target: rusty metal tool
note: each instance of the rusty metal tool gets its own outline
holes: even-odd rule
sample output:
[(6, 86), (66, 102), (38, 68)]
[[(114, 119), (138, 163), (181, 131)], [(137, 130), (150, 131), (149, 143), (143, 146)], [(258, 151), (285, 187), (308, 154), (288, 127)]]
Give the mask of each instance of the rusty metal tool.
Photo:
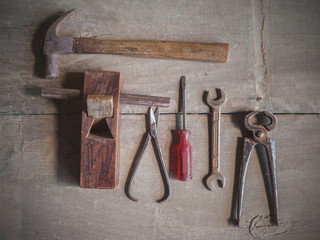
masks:
[(228, 62), (230, 48), (228, 43), (198, 43), (180, 42), (158, 41), (139, 41), (131, 40), (127, 41), (109, 40), (102, 40), (90, 38), (74, 38), (67, 36), (60, 36), (59, 33), (61, 27), (65, 21), (71, 18), (75, 14), (75, 10), (71, 10), (60, 17), (49, 27), (44, 38), (43, 53), (46, 58), (46, 78), (57, 78), (59, 74), (58, 63), (58, 54), (75, 53), (89, 53), (93, 54), (97, 53), (121, 55), (148, 58), (173, 59), (204, 61), (215, 62)]
[(173, 142), (170, 149), (170, 175), (182, 181), (192, 180), (192, 148), (189, 139), (190, 131), (186, 130), (186, 114), (185, 103), (186, 83), (186, 79), (183, 75), (180, 80), (180, 92), (179, 111), (177, 114), (177, 131), (172, 131), (173, 135)]
[(210, 92), (207, 92), (206, 101), (209, 106), (212, 110), (210, 113), (212, 126), (209, 125), (210, 141), (209, 146), (210, 144), (210, 157), (211, 161), (209, 165), (209, 173), (205, 176), (204, 181), (206, 187), (210, 190), (212, 190), (212, 182), (217, 179), (218, 185), (223, 189), (225, 185), (225, 177), (221, 174), (220, 169), (220, 128), (221, 106), (226, 102), (227, 98), (226, 95), (222, 89), (217, 89), (220, 94), (221, 95), (219, 99), (215, 100), (211, 98)]
[(125, 192), (129, 199), (133, 201), (138, 201), (138, 199), (132, 196), (131, 192), (131, 188), (133, 181), (134, 176), (144, 153), (147, 147), (150, 140), (152, 140), (153, 146), (158, 163), (165, 190), (163, 197), (156, 201), (159, 203), (163, 202), (169, 199), (171, 192), (171, 188), (169, 179), (165, 163), (160, 146), (158, 138), (157, 127), (159, 120), (160, 112), (158, 108), (154, 111), (150, 106), (148, 113), (146, 116), (146, 120), (147, 130), (144, 135), (137, 153), (134, 159), (127, 178), (125, 188)]
[[(275, 143), (274, 139), (268, 138), (267, 133), (275, 128), (277, 121), (275, 115), (269, 112), (260, 112), (256, 111), (250, 113), (246, 115), (245, 122), (245, 126), (252, 134), (252, 138), (244, 138), (244, 143), (241, 161), (240, 162), (239, 179), (238, 183), (237, 216), (238, 226), (239, 224), (242, 211), (243, 200), (245, 180), (251, 153), (254, 147), (259, 144), (263, 146), (266, 150), (267, 159), (267, 165), (269, 170), (269, 174), (270, 190), (271, 196), (269, 200), (270, 212), (271, 220), (274, 225), (279, 225), (279, 217), (278, 194), (277, 182), (276, 167), (276, 162)], [(254, 117), (259, 114), (271, 120), (268, 124), (264, 125), (256, 125), (251, 122)]]

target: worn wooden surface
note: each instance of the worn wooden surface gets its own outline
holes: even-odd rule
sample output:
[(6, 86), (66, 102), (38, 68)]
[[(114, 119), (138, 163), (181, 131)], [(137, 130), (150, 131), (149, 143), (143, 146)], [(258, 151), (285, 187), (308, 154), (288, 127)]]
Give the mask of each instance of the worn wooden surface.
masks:
[(99, 119), (100, 118), (113, 117), (113, 96), (111, 95), (99, 95), (96, 94), (92, 95), (88, 95), (87, 98), (86, 102), (87, 106), (88, 116)]
[[(132, 160), (144, 131), (144, 115), (122, 115), (121, 141), (120, 182), (118, 190), (84, 189), (79, 188), (78, 174), (80, 153), (80, 135), (78, 129), (82, 120), (79, 115), (41, 116), (1, 116), (1, 136), (7, 140), (1, 142), (2, 150), (1, 199), (1, 212), (6, 218), (1, 218), (1, 231), (6, 239), (43, 239), (189, 239), (252, 239), (254, 235), (268, 239), (317, 239), (319, 234), (319, 192), (318, 183), (320, 175), (318, 158), (320, 146), (319, 137), (320, 133), (319, 118), (312, 115), (304, 116), (278, 115), (278, 126), (269, 134), (276, 139), (279, 195), (281, 226), (271, 228), (266, 218), (269, 213), (262, 173), (254, 150), (249, 167), (245, 192), (243, 213), (240, 228), (231, 225), (227, 222), (231, 215), (237, 144), (241, 133), (240, 128), (244, 115), (222, 115), (221, 169), (227, 180), (225, 189), (214, 188), (211, 193), (202, 184), (202, 178), (208, 173), (207, 118), (204, 114), (188, 116), (193, 152), (193, 180), (188, 182), (172, 181), (172, 196), (168, 202), (161, 204), (155, 202), (163, 192), (163, 186), (153, 150), (150, 144), (137, 172), (132, 190), (134, 195), (139, 199), (138, 203), (133, 202), (124, 195), (124, 185)], [(159, 139), (167, 166), (168, 164), (170, 142), (167, 137), (169, 130), (175, 126), (174, 116), (170, 115), (160, 118)], [(301, 135), (309, 136), (302, 139)]]
[[(320, 233), (319, 173), (320, 137), (319, 123), (320, 101), (319, 65), (320, 55), (320, 2), (315, 0), (301, 1), (297, 0), (267, 1), (228, 0), (130, 1), (67, 1), (3, 0), (0, 4), (0, 126), (0, 209), (2, 216), (0, 223), (0, 239), (229, 239), (319, 239)], [(170, 107), (161, 109), (159, 132), (160, 140), (167, 166), (171, 141), (170, 131), (175, 125), (174, 114), (177, 110), (179, 82), (181, 75), (187, 76), (187, 96), (188, 128), (191, 132), (190, 138), (193, 149), (193, 180), (185, 183), (172, 180), (172, 198), (162, 205), (155, 202), (162, 193), (162, 184), (153, 150), (150, 145), (145, 154), (137, 173), (133, 187), (134, 195), (140, 199), (138, 203), (131, 202), (124, 194), (125, 179), (145, 128), (144, 114), (148, 108), (140, 106), (123, 105), (121, 120), (120, 169), (119, 188), (115, 190), (81, 189), (79, 185), (81, 122), (81, 100), (53, 100), (40, 98), (41, 87), (60, 87), (82, 89), (85, 70), (104, 71), (118, 71), (123, 74), (123, 93), (142, 94), (171, 97)], [(77, 8), (77, 16), (61, 28), (61, 34), (99, 39), (118, 40), (150, 40), (208, 42), (224, 42), (230, 44), (230, 62), (225, 64), (170, 60), (148, 59), (109, 55), (67, 55), (59, 57), (60, 78), (53, 80), (42, 79), (44, 68), (40, 55), (41, 38), (49, 24), (57, 15), (72, 8)], [(240, 228), (232, 226), (229, 221), (232, 209), (232, 197), (237, 158), (238, 139), (244, 133), (242, 123), (244, 115), (239, 113), (253, 110), (266, 110), (276, 113), (279, 125), (269, 133), (276, 141), (280, 214), (281, 223), (279, 227), (270, 227), (268, 219), (269, 212), (261, 170), (255, 151), (250, 162), (246, 186), (243, 212)], [(212, 91), (217, 87), (223, 88), (229, 99), (222, 108), (221, 145), (221, 169), (227, 181), (225, 189), (215, 188), (213, 192), (206, 190), (200, 181), (208, 171), (208, 145), (207, 116), (208, 108), (202, 101), (203, 91), (208, 90)]]

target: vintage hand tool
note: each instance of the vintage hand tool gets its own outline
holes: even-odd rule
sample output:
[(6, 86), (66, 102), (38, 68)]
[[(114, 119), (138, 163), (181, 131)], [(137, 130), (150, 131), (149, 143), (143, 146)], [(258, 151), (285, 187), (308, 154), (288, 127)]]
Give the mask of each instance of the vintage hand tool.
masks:
[(134, 176), (138, 167), (142, 157), (147, 147), (150, 140), (152, 140), (153, 145), (158, 164), (163, 182), (165, 190), (163, 197), (156, 201), (160, 203), (168, 200), (171, 194), (171, 188), (167, 171), (166, 167), (158, 139), (157, 126), (158, 125), (160, 112), (158, 108), (154, 112), (150, 106), (148, 113), (146, 115), (147, 131), (143, 137), (140, 147), (134, 159), (128, 175), (125, 187), (125, 192), (129, 199), (133, 201), (138, 201), (138, 199), (133, 197), (131, 193), (131, 188)]
[(192, 178), (192, 148), (189, 141), (190, 131), (186, 130), (186, 119), (185, 98), (185, 94), (186, 80), (185, 76), (182, 76), (180, 82), (180, 92), (179, 111), (177, 115), (177, 130), (173, 131), (173, 142), (170, 151), (170, 172), (172, 176), (182, 181), (191, 180)]
[(210, 92), (207, 92), (206, 100), (208, 105), (212, 108), (211, 117), (212, 126), (209, 125), (210, 139), (210, 159), (212, 159), (209, 165), (209, 173), (205, 176), (204, 181), (206, 186), (209, 190), (213, 190), (211, 185), (214, 180), (217, 180), (220, 187), (224, 188), (225, 184), (225, 177), (221, 175), (220, 170), (220, 127), (221, 107), (227, 100), (226, 94), (221, 89), (217, 89), (220, 91), (221, 97), (216, 100), (211, 99)]
[(46, 67), (46, 78), (57, 78), (59, 74), (58, 63), (58, 54), (73, 53), (98, 53), (122, 55), (149, 58), (174, 59), (192, 60), (216, 62), (227, 62), (229, 57), (229, 44), (221, 43), (199, 43), (179, 42), (157, 41), (126, 41), (104, 40), (85, 38), (74, 38), (66, 36), (60, 36), (59, 33), (61, 26), (66, 20), (71, 18), (75, 14), (75, 10), (71, 10), (56, 20), (48, 29), (45, 36), (43, 48), (43, 53), (46, 57), (47, 64)]
[[(242, 209), (244, 190), (245, 180), (249, 162), (251, 154), (253, 147), (259, 144), (265, 147), (267, 154), (269, 174), (269, 180), (271, 184), (270, 189), (271, 196), (269, 205), (270, 209), (271, 220), (275, 225), (279, 225), (278, 193), (277, 185), (276, 166), (275, 141), (267, 137), (268, 132), (275, 128), (276, 124), (276, 117), (272, 113), (268, 112), (257, 112), (248, 113), (245, 119), (245, 126), (248, 130), (252, 132), (252, 138), (244, 138), (243, 154), (240, 163), (238, 187), (237, 215), (237, 221), (239, 226)], [(269, 119), (270, 123), (266, 125), (255, 125), (250, 122), (257, 114), (261, 114)]]
[[(80, 181), (80, 187), (87, 188), (108, 188), (113, 189), (118, 186), (119, 176), (119, 137), (120, 115), (120, 103), (131, 104), (154, 106), (160, 106), (169, 107), (169, 98), (146, 96), (126, 94), (121, 94), (121, 83), (122, 79), (120, 73), (116, 72), (85, 72), (84, 86), (83, 91), (82, 123), (81, 136), (81, 158)], [(52, 88), (48, 89), (42, 89), (42, 97), (62, 99), (72, 99), (81, 97), (79, 90), (71, 89), (63, 89)]]
[[(120, 100), (119, 100), (121, 104), (136, 105), (148, 106), (163, 107), (169, 107), (170, 99), (171, 98), (155, 96), (143, 95), (132, 94), (120, 93)], [(46, 98), (57, 99), (64, 99), (68, 100), (73, 99), (82, 99), (81, 91), (77, 89), (73, 89), (53, 88), (43, 88), (41, 91), (41, 96)]]

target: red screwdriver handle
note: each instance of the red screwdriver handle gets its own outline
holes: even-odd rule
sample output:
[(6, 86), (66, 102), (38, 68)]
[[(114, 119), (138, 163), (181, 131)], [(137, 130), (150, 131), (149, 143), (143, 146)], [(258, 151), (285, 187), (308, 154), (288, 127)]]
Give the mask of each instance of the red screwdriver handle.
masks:
[(192, 148), (189, 141), (190, 131), (186, 130), (177, 130), (179, 131), (174, 131), (175, 135), (173, 141), (173, 143), (170, 150), (170, 171), (172, 176), (182, 181), (191, 180), (192, 178)]

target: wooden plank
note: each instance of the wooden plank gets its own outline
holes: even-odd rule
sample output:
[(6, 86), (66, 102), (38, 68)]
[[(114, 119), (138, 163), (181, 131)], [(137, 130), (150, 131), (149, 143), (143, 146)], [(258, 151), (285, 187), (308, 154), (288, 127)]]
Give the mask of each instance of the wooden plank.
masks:
[[(221, 2), (201, 0), (196, 3), (189, 0), (182, 5), (171, 1), (154, 1), (148, 5), (148, 9), (157, 9), (157, 15), (147, 11), (144, 3), (121, 2), (104, 4), (100, 1), (96, 1), (97, 8), (89, 7), (84, 3), (72, 0), (58, 6), (49, 2), (30, 1), (27, 8), (25, 1), (18, 0), (15, 5), (8, 1), (4, 1), (0, 20), (1, 31), (0, 38), (0, 77), (2, 85), (0, 97), (0, 113), (41, 114), (70, 113), (80, 112), (81, 102), (74, 104), (58, 103), (40, 98), (39, 87), (64, 87), (68, 85), (72, 88), (81, 77), (74, 73), (82, 73), (87, 70), (109, 70), (122, 72), (124, 79), (123, 91), (127, 93), (166, 96), (173, 100), (170, 107), (166, 112), (172, 113), (177, 110), (179, 80), (182, 75), (186, 75), (188, 83), (187, 89), (188, 113), (203, 113), (208, 110), (202, 102), (203, 91), (222, 87), (230, 98), (222, 110), (225, 113), (244, 111), (255, 109), (268, 110), (281, 113), (319, 113), (319, 86), (318, 82), (319, 56), (317, 49), (320, 34), (317, 27), (319, 20), (317, 13), (319, 2), (285, 1), (273, 1), (262, 4), (256, 1), (226, 1)], [(113, 40), (160, 40), (202, 42), (225, 42), (230, 44), (230, 63), (220, 64), (185, 61), (146, 59), (108, 55), (89, 55), (73, 54), (59, 57), (61, 79), (55, 80), (45, 80), (40, 77), (43, 66), (41, 59), (41, 40), (50, 21), (60, 13), (71, 8), (77, 8), (77, 16), (61, 29), (61, 35)], [(144, 108), (137, 106), (124, 106), (121, 113), (142, 113)], [(296, 85), (299, 87), (299, 94), (294, 94)]]
[(264, 40), (265, 48), (267, 77), (266, 81), (269, 85), (269, 108), (276, 112), (297, 113), (320, 113), (320, 86), (319, 82), (320, 56), (319, 46), (320, 38), (320, 16), (319, 18), (320, 5), (320, 1), (310, 1), (286, 0), (284, 1), (266, 1), (264, 6), (265, 32), (266, 35)]
[[(223, 115), (221, 130), (221, 169), (227, 180), (225, 190), (215, 187), (211, 193), (202, 184), (202, 179), (208, 170), (208, 120), (206, 115), (187, 115), (193, 150), (193, 181), (182, 182), (171, 179), (172, 197), (164, 204), (159, 204), (154, 201), (162, 194), (163, 186), (151, 144), (147, 149), (137, 173), (132, 190), (139, 202), (132, 202), (125, 196), (124, 189), (125, 182), (132, 160), (145, 129), (144, 116), (138, 115), (128, 115), (122, 116), (120, 176), (119, 189), (112, 191), (105, 191), (97, 189), (79, 189), (80, 134), (81, 116), (60, 115), (57, 120), (55, 116), (0, 116), (0, 138), (1, 154), (0, 209), (3, 215), (0, 222), (1, 232), (10, 239), (61, 238), (97, 239), (112, 238), (161, 239), (190, 238), (207, 239), (213, 236), (220, 239), (252, 239), (252, 235), (262, 238), (292, 240), (304, 238), (317, 239), (319, 232), (319, 202), (320, 192), (317, 184), (320, 180), (320, 167), (318, 159), (320, 146), (318, 139), (320, 132), (318, 116), (302, 115), (278, 115), (278, 125), (270, 133), (276, 142), (281, 226), (271, 227), (268, 221), (269, 210), (265, 192), (263, 178), (255, 151), (252, 155), (246, 183), (243, 213), (240, 228), (228, 224), (231, 213), (232, 199), (238, 140), (241, 136), (243, 115)], [(175, 118), (171, 115), (161, 115), (159, 125), (159, 139), (167, 166), (168, 166), (170, 141), (168, 137), (169, 131), (175, 127)], [(20, 134), (10, 134), (13, 129)]]
[[(121, 75), (117, 72), (86, 72), (84, 81), (83, 98), (82, 123), (81, 132), (81, 158), (80, 181), (80, 187), (85, 188), (116, 189), (119, 182), (119, 147), (120, 109)], [(113, 116), (95, 118), (91, 115), (92, 109), (91, 105), (88, 104), (88, 97), (94, 94), (95, 95), (108, 95), (113, 97), (112, 111)]]
[[(158, 0), (147, 3), (143, 1), (105, 1), (97, 0), (89, 3), (72, 0), (67, 2), (41, 1), (1, 1), (0, 14), (0, 113), (8, 115), (0, 115), (0, 210), (3, 216), (0, 220), (1, 237), (5, 239), (133, 239), (210, 239), (250, 239), (254, 238), (277, 239), (318, 239), (320, 226), (319, 197), (319, 118), (315, 113), (319, 113), (319, 51), (317, 45), (319, 41), (319, 1), (284, 0), (280, 1), (231, 1), (188, 0), (182, 1)], [(194, 156), (193, 167), (194, 180), (187, 183), (172, 181), (173, 196), (167, 203), (160, 205), (154, 202), (162, 193), (162, 184), (152, 148), (148, 148), (135, 179), (133, 190), (140, 202), (134, 203), (127, 199), (123, 191), (126, 176), (142, 135), (145, 129), (144, 117), (145, 107), (127, 106), (122, 107), (121, 158), (119, 182), (120, 188), (114, 191), (79, 189), (81, 122), (82, 101), (53, 101), (40, 97), (40, 89), (46, 87), (60, 87), (82, 89), (84, 74), (88, 70), (120, 71), (124, 77), (123, 93), (165, 96), (172, 99), (170, 108), (161, 110), (169, 114), (161, 116), (159, 130), (161, 145), (167, 165), (170, 145), (169, 132), (176, 125), (173, 113), (177, 112), (179, 80), (182, 74), (187, 76), (187, 106), (188, 120)], [(241, 134), (243, 116), (238, 114), (222, 115), (222, 170), (227, 180), (226, 188), (209, 192), (201, 185), (202, 178), (208, 171), (208, 141), (206, 112), (209, 108), (201, 101), (204, 90), (214, 91), (215, 87), (222, 87), (228, 96), (228, 101), (222, 109), (223, 113), (245, 112), (254, 109), (267, 110), (280, 113), (311, 113), (315, 115), (277, 115), (279, 122), (277, 128), (270, 133), (276, 141), (281, 226), (270, 227), (268, 220), (269, 211), (257, 154), (253, 152), (246, 185), (243, 214), (240, 228), (233, 227), (228, 222), (231, 211), (238, 138)], [(59, 57), (60, 79), (47, 81), (40, 76), (43, 69), (40, 45), (49, 23), (61, 13), (72, 8), (77, 8), (77, 16), (61, 29), (61, 34), (99, 39), (118, 40), (152, 40), (230, 43), (230, 63), (222, 64), (168, 60), (146, 59), (108, 55), (68, 55)]]

